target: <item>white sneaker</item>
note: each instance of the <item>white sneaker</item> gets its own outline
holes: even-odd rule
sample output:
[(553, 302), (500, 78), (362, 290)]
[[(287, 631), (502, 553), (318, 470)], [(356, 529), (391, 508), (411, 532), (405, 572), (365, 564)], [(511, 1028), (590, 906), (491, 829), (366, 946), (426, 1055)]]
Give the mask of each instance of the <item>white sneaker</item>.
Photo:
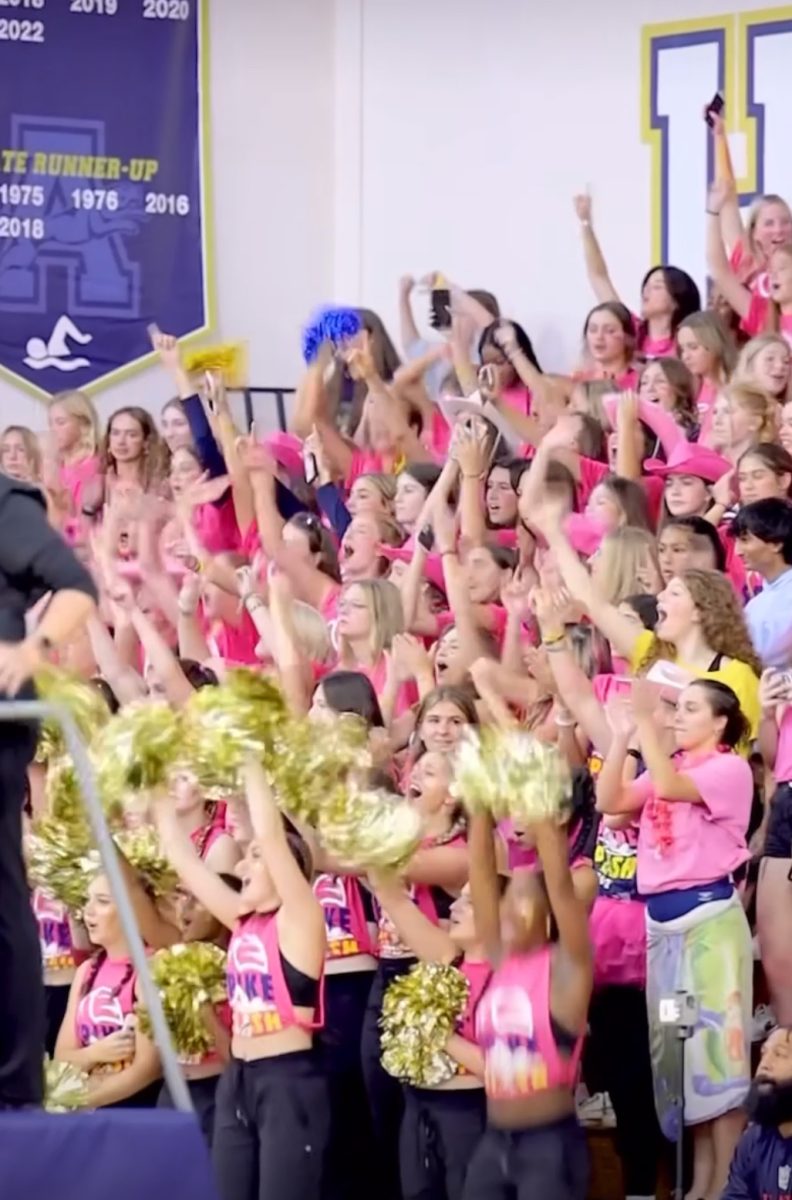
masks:
[(609, 1095), (605, 1093), (597, 1093), (577, 1103), (577, 1116), (581, 1124), (595, 1126), (611, 1128), (615, 1127), (616, 1123), (615, 1115)]
[(777, 1021), (772, 1009), (769, 1005), (762, 1004), (757, 1006), (754, 1012), (752, 1020), (752, 1043), (764, 1041), (777, 1026)]

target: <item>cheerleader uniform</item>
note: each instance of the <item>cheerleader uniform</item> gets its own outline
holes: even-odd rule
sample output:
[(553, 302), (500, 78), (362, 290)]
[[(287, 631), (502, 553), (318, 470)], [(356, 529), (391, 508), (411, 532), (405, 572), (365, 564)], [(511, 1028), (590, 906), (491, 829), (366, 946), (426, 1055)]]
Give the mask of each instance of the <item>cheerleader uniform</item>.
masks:
[[(583, 1040), (560, 1027), (550, 1013), (550, 992), (553, 946), (548, 945), (532, 952), (510, 955), (494, 973), (476, 1012), (476, 1037), (485, 1055), (485, 1087), (490, 1110), (492, 1101), (525, 1099), (551, 1089), (568, 1088), (572, 1104)], [(573, 1113), (557, 1120), (519, 1128), (501, 1126), (491, 1117), (469, 1165), (463, 1200), (499, 1200), (506, 1195), (564, 1200), (585, 1200), (588, 1178), (586, 1141)]]
[(76, 972), (77, 963), (73, 949), (67, 909), (61, 902), (49, 897), (39, 888), (34, 888), (32, 895), (33, 912), (37, 923), (44, 977), (46, 1009), (46, 1050), (48, 1055), (53, 1056), (59, 1031), (66, 1013), (70, 987)]
[(319, 1039), (330, 1096), (330, 1137), (324, 1196), (325, 1200), (368, 1200), (377, 1165), (373, 1154), (369, 1113), (361, 1064), (360, 1047), (362, 1026), (377, 960), (377, 931), (372, 897), (356, 877), (319, 874), (313, 882), (314, 893), (323, 910), (327, 940), (325, 964), (325, 1020)]
[[(135, 1027), (136, 986), (137, 978), (131, 958), (112, 959), (101, 953), (87, 973), (83, 992), (78, 1002), (75, 1018), (75, 1029), (78, 1045), (84, 1047), (120, 1031)], [(154, 1107), (160, 1086), (158, 1080), (125, 1099), (102, 1107), (107, 1108), (138, 1107)], [(98, 1065), (91, 1071), (91, 1075), (102, 1075), (119, 1072), (131, 1065), (130, 1061)]]
[[(379, 1025), (384, 994), (392, 980), (406, 973), (417, 961), (413, 953), (401, 940), (387, 913), (378, 911), (378, 941), (379, 961), (370, 992), (363, 1025), (361, 1047), (364, 1075), (379, 1170), (379, 1200), (398, 1200), (401, 1194), (399, 1184), (399, 1135), (404, 1109), (403, 1089), (397, 1080), (385, 1072), (381, 1064), (380, 1030)], [(454, 897), (440, 887), (418, 884), (408, 888), (408, 894), (424, 915), (435, 925), (448, 920)], [(443, 844), (453, 846), (466, 844), (462, 835), (453, 837)], [(424, 846), (434, 846), (440, 844), (434, 839)]]
[[(403, 1200), (461, 1200), (468, 1166), (486, 1124), (486, 1105), (483, 1084), (458, 1064), (453, 1078), (435, 1088), (404, 1087), (405, 1109), (401, 1128), (399, 1148), (401, 1181)], [(480, 1000), (492, 976), (492, 968), (488, 962), (457, 959), (454, 964), (468, 980), (469, 988), (467, 1003), (456, 1031), (467, 1041), (475, 1042), (475, 1017)]]
[[(279, 1200), (320, 1200), (329, 1130), (329, 1096), (314, 1050), (300, 1050), (254, 1059), (231, 1058), (217, 1087), (213, 1148), (213, 1157), (220, 1195), (225, 1200), (254, 1197), (275, 1197)], [(276, 914), (255, 913), (239, 921), (229, 943), (227, 980), (234, 1038), (263, 1038), (295, 1027), (313, 1031), (322, 1025), (322, 981), (308, 977), (285, 959), (280, 949)], [(296, 1015), (295, 1007), (318, 1009), (318, 1019), (305, 1026)]]

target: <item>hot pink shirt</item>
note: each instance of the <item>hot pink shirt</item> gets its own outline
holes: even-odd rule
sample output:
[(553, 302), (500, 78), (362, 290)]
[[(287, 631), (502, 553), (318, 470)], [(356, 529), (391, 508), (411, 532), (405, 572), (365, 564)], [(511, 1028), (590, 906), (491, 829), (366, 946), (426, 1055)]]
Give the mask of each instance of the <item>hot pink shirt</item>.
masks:
[[(371, 683), (380, 701), (385, 691), (387, 672), (387, 660), (383, 654), (378, 661), (372, 666), (359, 665), (353, 668), (366, 676)], [(418, 703), (419, 697), (417, 687), (414, 680), (406, 680), (399, 685), (394, 708), (394, 716), (398, 717)]]
[(198, 505), (193, 512), (193, 524), (204, 547), (210, 554), (238, 551), (243, 543), (237, 524), (233, 502), (230, 496), (225, 498), (217, 505), (209, 503)]
[(666, 801), (656, 796), (650, 773), (640, 776), (630, 787), (631, 795), (641, 802), (638, 849), (638, 885), (640, 893), (648, 895), (705, 885), (732, 873), (750, 857), (745, 838), (753, 796), (753, 776), (748, 762), (738, 754), (714, 752), (703, 756), (684, 753), (675, 760), (675, 769), (693, 781), (701, 797), (701, 802)]
[(760, 269), (752, 255), (746, 248), (742, 242), (738, 242), (735, 246), (730, 257), (730, 265), (733, 271), (750, 290), (765, 297), (769, 297), (769, 272), (765, 269)]
[(778, 732), (778, 739), (776, 757), (774, 765), (774, 776), (778, 783), (792, 781), (792, 706), (787, 706), (784, 711)]
[(65, 539), (70, 543), (75, 542), (79, 528), (79, 518), (82, 508), (82, 496), (85, 486), (102, 476), (98, 456), (93, 455), (70, 464), (62, 464), (59, 468), (59, 483), (69, 493), (72, 518), (67, 521), (63, 531)]
[(375, 955), (376, 948), (367, 923), (358, 879), (353, 876), (340, 876), (323, 873), (315, 877), (313, 884), (314, 894), (322, 907), (327, 937), (327, 960), (336, 960), (364, 954)]
[[(751, 337), (757, 336), (765, 330), (767, 316), (770, 300), (765, 296), (754, 290), (748, 313), (741, 322), (740, 328)], [(780, 333), (792, 346), (792, 313), (780, 315)]]
[(711, 430), (714, 412), (714, 406), (718, 393), (718, 388), (708, 380), (702, 380), (697, 395), (696, 404), (699, 420), (699, 442), (705, 442)]
[(551, 1024), (550, 993), (553, 947), (545, 946), (531, 953), (510, 955), (493, 974), (490, 984), (480, 1001), (476, 1016), (476, 1036), (485, 1056), (485, 1088), (488, 1097), (495, 1099), (517, 1099), (561, 1087), (574, 1087), (583, 1039), (579, 1038), (572, 1056), (563, 1056), (559, 1053)]
[(258, 633), (247, 611), (242, 613), (241, 626), (237, 628), (223, 621), (214, 622), (207, 636), (207, 644), (213, 657), (222, 659), (225, 663), (248, 666), (257, 666), (261, 663), (254, 652), (259, 640)]
[(34, 888), (32, 895), (32, 905), (38, 928), (43, 967), (47, 970), (56, 971), (69, 969), (76, 966), (67, 909), (61, 902), (49, 897), (39, 888)]
[[(235, 1036), (254, 1037), (276, 1033), (295, 1026), (306, 1028), (297, 1016), (284, 978), (275, 913), (254, 913), (240, 920), (234, 930), (228, 947), (227, 966), (228, 999), (232, 1015), (232, 1031)], [(311, 1023), (308, 1028), (319, 1028), (317, 1024)]]
[(638, 315), (632, 314), (633, 325), (636, 336), (636, 349), (644, 358), (649, 359), (660, 357), (676, 356), (676, 342), (673, 334), (663, 338), (651, 338), (647, 330), (642, 333), (643, 322)]
[[(129, 958), (113, 959), (105, 958), (99, 967), (89, 991), (79, 999), (75, 1016), (75, 1028), (77, 1040), (81, 1046), (86, 1046), (123, 1029), (134, 1012), (136, 974), (130, 968)], [(94, 967), (90, 966), (86, 969), (89, 977)]]
[(357, 478), (363, 474), (376, 473), (392, 474), (391, 467), (385, 465), (384, 455), (376, 452), (357, 448), (353, 452), (349, 468), (343, 485), (348, 493)]

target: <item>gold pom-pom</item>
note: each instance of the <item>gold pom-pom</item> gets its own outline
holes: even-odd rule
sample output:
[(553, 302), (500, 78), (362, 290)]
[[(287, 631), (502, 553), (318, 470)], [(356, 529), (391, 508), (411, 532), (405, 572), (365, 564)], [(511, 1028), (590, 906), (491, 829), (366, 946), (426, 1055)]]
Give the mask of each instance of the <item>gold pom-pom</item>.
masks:
[(277, 801), (282, 809), (297, 820), (312, 825), (316, 825), (320, 811), (343, 803), (350, 773), (363, 776), (371, 767), (367, 730), (363, 722), (354, 717), (343, 717), (325, 735), (310, 719), (290, 720), (275, 727), (273, 744), (265, 758), (265, 767)]
[(114, 716), (99, 734), (92, 749), (98, 784), (106, 805), (122, 805), (128, 793), (146, 791), (162, 786), (180, 757), (183, 747), (183, 734), (180, 716), (165, 702), (142, 702), (129, 706)]
[(471, 811), (485, 809), (497, 820), (510, 818), (517, 822), (528, 824), (546, 820), (562, 820), (571, 796), (571, 776), (568, 764), (556, 748), (539, 740), (527, 732), (516, 730), (503, 731), (489, 726), (478, 730), (467, 730), (456, 751), (452, 794)]
[[(207, 1004), (214, 1005), (224, 1000), (227, 994), (225, 974), (226, 954), (218, 947), (209, 943), (196, 942), (187, 944), (179, 944), (157, 952), (149, 961), (150, 970), (162, 1002), (165, 1016), (177, 1050), (181, 1056), (198, 1056), (206, 1054), (213, 1048), (214, 1042), (203, 1016), (203, 1010)], [(141, 1031), (151, 1037), (151, 1025), (148, 1011), (140, 1005), (138, 1011)]]
[(29, 881), (50, 896), (62, 902), (71, 912), (79, 913), (86, 902), (88, 888), (93, 868), (91, 834), (85, 823), (67, 823), (51, 817), (45, 817), (34, 822), (31, 833), (24, 840)]
[(404, 865), (418, 846), (422, 833), (420, 816), (411, 805), (383, 790), (361, 790), (351, 786), (340, 790), (319, 812), (317, 828), (321, 842), (330, 855), (342, 865), (362, 871), (369, 869), (395, 870)]
[(245, 387), (248, 376), (248, 361), (247, 344), (243, 342), (217, 344), (186, 351), (184, 355), (184, 367), (189, 374), (194, 375), (209, 372), (220, 375), (226, 387), (232, 388)]
[(170, 894), (178, 887), (179, 877), (162, 851), (156, 831), (149, 825), (137, 829), (121, 832), (115, 836), (116, 843), (129, 863), (138, 873), (151, 892), (156, 898)]
[(272, 747), (277, 727), (288, 720), (285, 701), (279, 687), (273, 679), (246, 668), (231, 670), (221, 686), (201, 689), (191, 696), (184, 710), (184, 737), (181, 754), (205, 788), (211, 789), (216, 795), (236, 793), (241, 789), (241, 772), (247, 759), (252, 755), (262, 761)]
[(383, 1068), (394, 1077), (418, 1087), (435, 1087), (451, 1078), (456, 1072), (456, 1064), (444, 1049), (463, 1011), (468, 998), (469, 982), (457, 968), (437, 963), (418, 963), (406, 974), (393, 980), (385, 992), (380, 1020)]
[[(67, 710), (75, 722), (81, 738), (89, 745), (98, 730), (110, 719), (110, 711), (103, 696), (92, 683), (73, 673), (47, 664), (35, 672), (34, 681), (38, 697), (43, 701), (59, 704)], [(66, 747), (62, 728), (56, 720), (49, 718), (42, 723), (36, 755), (37, 762), (48, 762), (65, 753)]]
[(70, 1112), (86, 1108), (89, 1104), (89, 1094), (88, 1089), (89, 1075), (74, 1065), (45, 1058), (44, 1064), (45, 1084), (45, 1094), (44, 1107), (48, 1112), (61, 1113)]

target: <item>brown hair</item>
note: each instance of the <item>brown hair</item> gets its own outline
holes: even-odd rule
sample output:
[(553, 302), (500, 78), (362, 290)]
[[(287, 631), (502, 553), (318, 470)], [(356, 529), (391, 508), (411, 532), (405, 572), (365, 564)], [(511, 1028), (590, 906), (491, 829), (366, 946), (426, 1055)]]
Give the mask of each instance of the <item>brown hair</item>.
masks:
[(20, 425), (10, 425), (5, 428), (0, 436), (0, 454), (2, 450), (2, 444), (8, 435), (17, 434), (21, 440), (30, 463), (33, 478), (36, 482), (41, 479), (42, 457), (41, 450), (37, 436), (28, 427)]
[(116, 418), (123, 415), (128, 416), (138, 423), (143, 433), (143, 443), (140, 470), (140, 482), (144, 490), (149, 490), (151, 486), (161, 481), (166, 473), (166, 457), (163, 443), (152, 416), (143, 408), (136, 406), (126, 406), (115, 411), (110, 417), (102, 442), (100, 454), (103, 471), (107, 474), (116, 474), (116, 464), (110, 450), (110, 439), (113, 423)]
[[(719, 572), (695, 568), (684, 571), (678, 577), (687, 589), (699, 615), (702, 638), (715, 653), (747, 664), (759, 678), (762, 671), (762, 664), (755, 651), (747, 628), (742, 610), (730, 580)], [(649, 647), (647, 653), (638, 666), (637, 673), (645, 673), (654, 662), (664, 658), (674, 659), (677, 655), (674, 646), (655, 637)]]
[(707, 311), (692, 314), (681, 322), (676, 335), (683, 329), (688, 327), (695, 335), (701, 346), (715, 356), (718, 360), (720, 378), (723, 382), (732, 374), (736, 360), (736, 348), (734, 339), (721, 317), (716, 312)]
[(679, 359), (669, 356), (661, 356), (646, 363), (642, 369), (641, 378), (649, 366), (659, 367), (673, 393), (674, 403), (671, 412), (676, 422), (685, 432), (690, 440), (690, 434), (700, 426), (696, 402), (697, 387), (695, 377)]

